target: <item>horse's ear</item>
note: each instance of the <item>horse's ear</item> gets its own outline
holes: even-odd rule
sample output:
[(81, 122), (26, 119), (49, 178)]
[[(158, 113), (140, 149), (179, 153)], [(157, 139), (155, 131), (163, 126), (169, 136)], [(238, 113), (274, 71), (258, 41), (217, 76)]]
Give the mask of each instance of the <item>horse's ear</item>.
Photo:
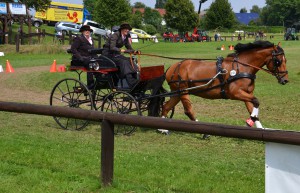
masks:
[(281, 47), (281, 42), (278, 42), (278, 46)]

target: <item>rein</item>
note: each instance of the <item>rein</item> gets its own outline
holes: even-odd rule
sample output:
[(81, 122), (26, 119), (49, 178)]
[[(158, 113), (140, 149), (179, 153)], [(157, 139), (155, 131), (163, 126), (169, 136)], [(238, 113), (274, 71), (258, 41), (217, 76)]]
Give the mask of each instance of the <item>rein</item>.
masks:
[(217, 60), (215, 59), (210, 59), (212, 58), (206, 59), (191, 58), (184, 58), (170, 57), (158, 55), (152, 54), (138, 54), (141, 55), (155, 57), (168, 59), (179, 60), (195, 60), (199, 61), (206, 60)]
[[(234, 63), (235, 62), (241, 64), (245, 66), (248, 66), (258, 70), (261, 70), (270, 74), (277, 77), (277, 73), (287, 73), (287, 71), (281, 72), (275, 72), (275, 69), (273, 73), (271, 70), (260, 67), (255, 66), (247, 63), (241, 62), (235, 58), (233, 59), (235, 60), (229, 60)], [(284, 55), (284, 53), (282, 52), (276, 53), (272, 52), (272, 57), (269, 61), (270, 64), (271, 60), (275, 60), (276, 59), (278, 60), (275, 56)], [(273, 58), (275, 57), (275, 59)]]
[(247, 66), (251, 67), (255, 69), (264, 71), (272, 75), (274, 75), (274, 73), (267, 69), (260, 67), (255, 66), (247, 63), (241, 62), (239, 60), (233, 59), (235, 60), (228, 60), (226, 61), (230, 61), (234, 63), (235, 62), (241, 64), (245, 66)]

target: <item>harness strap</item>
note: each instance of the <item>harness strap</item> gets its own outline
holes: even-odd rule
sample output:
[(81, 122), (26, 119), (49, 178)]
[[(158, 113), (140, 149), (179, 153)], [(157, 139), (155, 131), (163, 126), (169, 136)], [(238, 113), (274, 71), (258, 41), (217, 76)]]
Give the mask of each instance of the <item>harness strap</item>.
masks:
[(228, 84), (236, 80), (243, 78), (248, 78), (252, 80), (255, 80), (256, 79), (256, 75), (251, 74), (247, 73), (240, 73), (238, 74), (237, 74), (234, 76), (229, 77), (226, 81)]
[[(220, 93), (223, 99), (227, 99), (227, 97), (225, 91), (225, 87), (223, 74), (220, 73), (218, 76), (219, 82), (220, 80), (220, 85), (221, 89)], [(222, 72), (223, 71), (222, 64), (224, 59), (223, 57), (219, 57), (217, 58), (216, 67), (216, 73)]]
[[(174, 70), (169, 83), (168, 84), (174, 83), (174, 82), (178, 84), (178, 87), (180, 87), (180, 84), (183, 82), (181, 77), (180, 74), (180, 67), (182, 63), (181, 61), (176, 67)], [(174, 75), (177, 71), (178, 80), (174, 81), (173, 79)]]

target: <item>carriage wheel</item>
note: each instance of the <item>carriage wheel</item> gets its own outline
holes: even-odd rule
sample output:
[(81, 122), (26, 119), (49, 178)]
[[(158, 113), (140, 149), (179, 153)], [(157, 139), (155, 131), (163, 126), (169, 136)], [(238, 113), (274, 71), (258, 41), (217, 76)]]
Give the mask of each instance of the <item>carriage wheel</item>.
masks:
[[(67, 78), (60, 81), (56, 84), (52, 90), (50, 98), (50, 105), (53, 106), (76, 108), (91, 110), (93, 109), (93, 102), (91, 93), (85, 84), (78, 80), (70, 78)], [(86, 127), (89, 121), (85, 120), (81, 120), (72, 118), (58, 117), (53, 117), (60, 127), (64, 129), (73, 130), (80, 130)]]
[(98, 89), (100, 90), (95, 90), (91, 91), (92, 93), (94, 105), (94, 108), (97, 110), (101, 110), (101, 107), (106, 96), (112, 92), (112, 90), (110, 89)]
[[(117, 92), (113, 92), (106, 96), (106, 97), (103, 102), (103, 104), (101, 108), (101, 111), (106, 112), (123, 114), (132, 115), (141, 115), (141, 111), (140, 111), (138, 103), (133, 96), (126, 92), (120, 91), (115, 91)], [(116, 134), (120, 134), (129, 135), (134, 132), (137, 128), (136, 126), (119, 125), (115, 125), (114, 133)]]

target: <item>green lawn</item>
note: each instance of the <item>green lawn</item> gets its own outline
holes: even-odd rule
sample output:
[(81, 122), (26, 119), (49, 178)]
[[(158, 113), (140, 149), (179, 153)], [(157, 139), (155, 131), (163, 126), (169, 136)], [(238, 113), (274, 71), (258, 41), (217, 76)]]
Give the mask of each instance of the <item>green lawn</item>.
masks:
[[(212, 136), (209, 140), (201, 140), (202, 135), (174, 132), (168, 136), (160, 135), (153, 131), (137, 131), (131, 136), (116, 136), (115, 141), (114, 181), (111, 187), (102, 187), (100, 179), (100, 141), (101, 131), (99, 123), (92, 123), (83, 131), (69, 131), (61, 130), (51, 117), (14, 113), (0, 112), (0, 186), (0, 192), (103, 192), (108, 193), (131, 192), (141, 192), (212, 193), (254, 193), (264, 192), (264, 143), (261, 142)], [(298, 63), (300, 41), (283, 41), (279, 36), (271, 41), (275, 43), (281, 42), (286, 55), (290, 82), (284, 86), (278, 84), (276, 78), (264, 72), (259, 72), (257, 76), (255, 94), (260, 102), (260, 119), (265, 127), (278, 129), (300, 131), (299, 122), (300, 109), (300, 67)], [(225, 57), (229, 52), (228, 46), (239, 42), (221, 42), (181, 43), (160, 42), (155, 44), (149, 42), (134, 44), (135, 49), (140, 48), (141, 52), (173, 57), (194, 58), (215, 58), (219, 56)], [(238, 101), (222, 100), (210, 100), (192, 97), (192, 102), (197, 114), (197, 118), (202, 121), (232, 125), (245, 125), (245, 121), (249, 116), (243, 103)], [(41, 93), (49, 93), (56, 82), (65, 77), (77, 77), (73, 72), (61, 73), (51, 73), (45, 71), (18, 76), (18, 79), (4, 79), (6, 86), (18, 89), (25, 88), (32, 92)], [(50, 66), (55, 58), (59, 64), (68, 64), (70, 55), (60, 52), (53, 54), (46, 53), (40, 54), (23, 53), (19, 54), (7, 51), (0, 59), (1, 66), (8, 59), (16, 70), (21, 67), (42, 66)], [(166, 68), (177, 61), (173, 60), (142, 56), (141, 61), (142, 66), (165, 64)], [(175, 119), (189, 120), (184, 114), (180, 104), (176, 110)], [(225, 51), (216, 50), (223, 45), (227, 47)], [(36, 103), (29, 98), (23, 99), (30, 103)], [(254, 41), (250, 39), (242, 42)]]

